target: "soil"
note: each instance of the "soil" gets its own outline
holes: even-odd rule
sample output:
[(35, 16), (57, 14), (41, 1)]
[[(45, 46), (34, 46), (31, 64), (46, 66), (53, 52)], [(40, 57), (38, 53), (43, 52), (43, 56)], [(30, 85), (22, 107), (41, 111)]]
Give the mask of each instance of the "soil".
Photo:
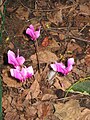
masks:
[[(67, 90), (70, 86), (74, 84), (81, 79), (86, 79), (87, 77), (90, 82), (90, 1), (88, 0), (29, 0), (11, 0), (13, 1), (8, 0), (6, 3), (5, 20), (4, 28), (2, 33), (3, 35), (2, 41), (0, 45), (0, 62), (1, 66), (2, 86), (3, 87), (2, 94), (3, 94), (2, 99), (2, 110), (3, 120), (90, 120), (90, 94), (86, 94), (75, 92), (69, 92), (66, 97)], [(24, 66), (33, 66), (34, 72), (34, 76), (31, 78), (23, 82), (11, 77), (9, 70), (13, 67), (8, 64), (7, 54), (8, 50), (12, 51), (16, 54), (18, 48), (20, 51), (20, 56), (23, 56), (26, 60)], [(54, 73), (50, 67), (50, 64), (56, 61), (61, 62), (61, 61), (65, 64), (70, 57), (74, 57), (75, 63), (71, 72), (65, 76), (59, 73)], [(35, 49), (34, 42), (28, 38), (25, 32), (28, 27), (32, 23), (36, 29), (41, 25), (40, 36), (38, 39), (38, 52), (40, 67), (40, 74), (38, 71), (38, 63), (36, 59)]]

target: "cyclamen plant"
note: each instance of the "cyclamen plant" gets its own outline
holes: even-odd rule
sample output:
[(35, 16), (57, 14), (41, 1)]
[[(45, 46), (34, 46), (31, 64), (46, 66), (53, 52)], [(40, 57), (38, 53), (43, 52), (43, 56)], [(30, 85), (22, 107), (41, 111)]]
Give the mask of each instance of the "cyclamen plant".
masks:
[(35, 49), (37, 62), (38, 67), (38, 71), (40, 74), (40, 66), (38, 54), (38, 45), (37, 38), (39, 38), (40, 34), (40, 28), (42, 27), (37, 28), (39, 29), (35, 31), (35, 29), (33, 25), (32, 24), (29, 26), (30, 27), (26, 29), (26, 34), (30, 36), (31, 40), (35, 41), (34, 42), (34, 45)]
[(25, 61), (25, 58), (23, 56), (19, 56), (19, 49), (18, 52), (17, 57), (13, 51), (9, 50), (8, 53), (8, 63), (13, 65), (15, 69), (10, 69), (11, 76), (14, 77), (22, 82), (26, 80), (27, 78), (31, 78), (32, 76), (33, 74), (34, 76), (34, 72), (32, 66), (29, 66), (27, 69), (27, 67), (23, 65)]
[[(31, 78), (34, 74), (33, 67), (31, 66), (27, 67), (24, 65), (25, 59), (23, 56), (19, 56), (19, 48), (17, 51), (17, 57), (14, 52), (10, 50), (8, 52), (8, 63), (13, 65), (15, 69), (10, 69), (11, 76), (14, 77), (19, 80), (23, 82), (24, 81), (28, 78)], [(74, 62), (74, 58), (69, 58), (67, 62), (67, 68), (61, 61), (60, 63), (56, 62), (54, 63), (56, 64), (50, 64), (51, 67), (54, 71), (62, 73), (64, 75), (66, 75), (72, 70)], [(32, 24), (29, 26), (30, 27), (26, 29), (26, 35), (27, 33), (30, 37), (32, 41), (33, 39), (36, 53), (36, 55), (38, 66), (38, 70), (40, 74), (40, 66), (38, 56), (38, 46), (37, 39), (40, 35), (40, 26), (36, 32), (34, 28), (34, 26)]]

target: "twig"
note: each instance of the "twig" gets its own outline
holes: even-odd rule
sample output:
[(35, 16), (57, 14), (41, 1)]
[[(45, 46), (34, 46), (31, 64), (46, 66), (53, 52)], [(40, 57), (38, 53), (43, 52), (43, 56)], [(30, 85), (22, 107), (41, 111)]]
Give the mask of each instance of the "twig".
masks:
[(36, 56), (37, 61), (38, 71), (40, 74), (40, 65), (38, 55), (38, 44), (37, 40), (33, 42), (35, 43), (34, 44)]
[(81, 41), (90, 43), (90, 41), (89, 40), (85, 40), (85, 39), (72, 36), (68, 37), (74, 39)]
[(81, 33), (89, 24), (88, 22), (79, 32)]

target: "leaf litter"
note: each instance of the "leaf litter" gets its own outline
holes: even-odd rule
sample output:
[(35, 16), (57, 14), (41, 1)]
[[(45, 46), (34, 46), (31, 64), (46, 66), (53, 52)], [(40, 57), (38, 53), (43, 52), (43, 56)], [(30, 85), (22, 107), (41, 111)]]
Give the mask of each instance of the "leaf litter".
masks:
[[(2, 77), (3, 95), (2, 100), (3, 116), (4, 120), (62, 120), (81, 120), (90, 119), (90, 105), (89, 107), (90, 99), (90, 93), (89, 95), (81, 93), (76, 93), (75, 91), (67, 93), (67, 89), (80, 80), (81, 77), (84, 80), (90, 76), (90, 70), (89, 65), (90, 57), (89, 46), (90, 32), (89, 28), (90, 22), (90, 2), (85, 1), (81, 2), (80, 0), (76, 1), (48, 1), (44, 0), (40, 1), (40, 0), (36, 3), (32, 2), (32, 9), (26, 2), (21, 0), (21, 2), (8, 2), (6, 9), (8, 10), (6, 15), (5, 32), (9, 34), (3, 35), (3, 42), (4, 46), (0, 45), (0, 49), (2, 53), (6, 53), (10, 48), (12, 51), (16, 51), (19, 48), (21, 52), (20, 54), (24, 56), (26, 60), (26, 66), (31, 65), (34, 67), (35, 75), (29, 80), (22, 83), (11, 77), (9, 73), (10, 67), (8, 64), (3, 64), (2, 68), (2, 74), (1, 72)], [(32, 23), (36, 26), (41, 25), (41, 35), (39, 41), (38, 39), (39, 45), (39, 58), (41, 74), (37, 72), (37, 65), (36, 56), (33, 45), (32, 41), (27, 40), (27, 37), (23, 34), (24, 30)], [(75, 64), (72, 71), (68, 75), (64, 76), (61, 74), (51, 71), (50, 64), (56, 61), (61, 61), (65, 63), (68, 57), (74, 57), (75, 61)], [(0, 60), (4, 62), (3, 58), (0, 52)], [(8, 37), (9, 37), (8, 42), (4, 41)], [(9, 10), (10, 6), (12, 8), (10, 12)], [(49, 38), (45, 41), (46, 36)], [(81, 90), (85, 86), (81, 86)], [(12, 26), (10, 22), (14, 23)], [(42, 21), (44, 21), (42, 27)], [(83, 106), (80, 106), (82, 102)], [(85, 102), (88, 101), (88, 105), (87, 102)]]

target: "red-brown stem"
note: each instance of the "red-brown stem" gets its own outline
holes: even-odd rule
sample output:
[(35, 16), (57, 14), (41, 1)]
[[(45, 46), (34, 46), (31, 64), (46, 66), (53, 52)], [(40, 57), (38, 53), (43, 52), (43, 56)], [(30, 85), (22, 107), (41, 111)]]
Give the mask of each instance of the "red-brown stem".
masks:
[(39, 74), (40, 72), (40, 66), (38, 54), (38, 44), (37, 39), (35, 42), (34, 40), (34, 45), (36, 54), (37, 64)]

